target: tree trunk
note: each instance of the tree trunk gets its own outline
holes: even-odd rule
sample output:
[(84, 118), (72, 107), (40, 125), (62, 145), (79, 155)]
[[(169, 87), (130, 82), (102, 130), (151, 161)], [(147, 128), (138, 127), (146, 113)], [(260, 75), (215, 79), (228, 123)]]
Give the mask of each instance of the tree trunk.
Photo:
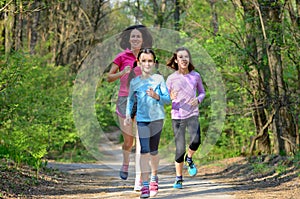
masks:
[(296, 151), (296, 139), (297, 135), (296, 134), (294, 121), (292, 119), (292, 115), (290, 111), (289, 113), (290, 108), (289, 97), (286, 92), (286, 85), (283, 79), (283, 71), (281, 53), (281, 45), (283, 44), (282, 17), (281, 19), (282, 9), (282, 5), (280, 1), (274, 0), (268, 1), (259, 1), (256, 7), (257, 11), (259, 12), (259, 16), (261, 20), (261, 27), (264, 37), (264, 51), (267, 58), (270, 75), (269, 83), (271, 92), (266, 94), (268, 98), (272, 103), (266, 104), (269, 108), (269, 110), (275, 110), (275, 114), (273, 122), (274, 144), (274, 153), (279, 154), (290, 154)]
[[(30, 21), (31, 21), (30, 28), (29, 26), (30, 30), (29, 36), (30, 38), (29, 46), (30, 44), (30, 52), (31, 54), (35, 54), (35, 48), (38, 41), (38, 29), (40, 18), (40, 11), (36, 11), (32, 13)], [(39, 1), (34, 0), (36, 1), (33, 2), (32, 8), (38, 8), (39, 6)]]
[(163, 27), (164, 22), (164, 18), (166, 7), (166, 0), (162, 0), (160, 4), (155, 0), (152, 0), (153, 4), (154, 21), (154, 27), (161, 28)]
[(174, 29), (177, 31), (181, 30), (180, 29), (179, 23), (180, 19), (180, 4), (179, 0), (174, 0), (175, 9), (174, 14)]
[(211, 20), (211, 24), (213, 29), (213, 33), (215, 37), (216, 36), (219, 30), (218, 19), (218, 17), (215, 4), (216, 4), (217, 1), (215, 0), (209, 0), (210, 5), (211, 9), (212, 18)]
[(12, 3), (7, 6), (7, 10), (4, 13), (4, 23), (5, 47), (5, 54), (8, 55), (11, 51), (13, 44), (13, 34), (12, 36), (15, 21), (15, 17), (13, 13), (14, 13), (15, 9), (15, 5), (16, 4)]
[(247, 1), (241, 1), (240, 3), (244, 10), (244, 19), (246, 31), (247, 32), (246, 39), (246, 43), (244, 48), (247, 49), (248, 55), (245, 59), (245, 65), (249, 67), (245, 69), (248, 79), (251, 94), (253, 103), (251, 108), (252, 110), (253, 119), (256, 129), (256, 136), (251, 141), (251, 145), (249, 153), (253, 154), (255, 148), (257, 154), (269, 154), (271, 146), (270, 143), (270, 139), (268, 131), (269, 121), (267, 117), (264, 104), (265, 104), (266, 95), (264, 91), (265, 90), (265, 85), (264, 80), (268, 73), (263, 73), (262, 67), (260, 61), (261, 55), (260, 53), (261, 51), (259, 35), (257, 31), (257, 24), (256, 20), (257, 16), (252, 3)]

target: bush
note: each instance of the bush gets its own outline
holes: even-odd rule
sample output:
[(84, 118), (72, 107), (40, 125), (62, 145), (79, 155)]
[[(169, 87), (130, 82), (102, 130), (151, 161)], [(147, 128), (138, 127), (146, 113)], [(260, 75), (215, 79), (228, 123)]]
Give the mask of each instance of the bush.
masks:
[(0, 85), (0, 145), (0, 156), (12, 159), (19, 163), (25, 162), (38, 168), (41, 164), (41, 159), (51, 150), (61, 150), (64, 143), (75, 141), (77, 136), (73, 123), (72, 116), (71, 89), (72, 77), (67, 67), (60, 67), (44, 64), (42, 58), (38, 57), (33, 57), (27, 54), (17, 52), (13, 52), (8, 58), (6, 62), (1, 64)]

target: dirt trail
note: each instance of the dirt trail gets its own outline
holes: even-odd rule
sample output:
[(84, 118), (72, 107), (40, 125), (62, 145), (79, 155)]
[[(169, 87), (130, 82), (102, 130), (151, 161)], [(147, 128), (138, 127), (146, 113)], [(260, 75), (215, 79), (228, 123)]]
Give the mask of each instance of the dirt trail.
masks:
[[(52, 163), (50, 162), (47, 166), (68, 173), (72, 180), (72, 182), (68, 181), (58, 189), (56, 193), (49, 194), (42, 197), (47, 198), (83, 198), (87, 199), (92, 198), (114, 198), (119, 199), (124, 198), (139, 198), (140, 193), (133, 191), (134, 177), (133, 172), (131, 173), (126, 181), (119, 179), (117, 170), (114, 170), (106, 161), (105, 165), (100, 163), (90, 164), (74, 164)], [(235, 197), (231, 194), (233, 190), (230, 187), (212, 182), (207, 180), (201, 179), (200, 176), (190, 177), (185, 173), (184, 189), (178, 190), (173, 189), (172, 185), (174, 181), (174, 174), (175, 170), (173, 165), (161, 165), (159, 171), (159, 187), (160, 185), (159, 193), (155, 198), (167, 199), (170, 198), (178, 198), (197, 199), (195, 198), (210, 199), (226, 198), (230, 199)]]
[[(48, 163), (48, 167), (54, 168), (60, 171), (68, 173), (71, 178), (70, 180), (66, 182), (58, 189), (55, 195), (45, 195), (44, 198), (82, 198), (86, 199), (93, 198), (114, 198), (118, 199), (125, 198), (139, 198), (140, 194), (141, 193), (133, 191), (135, 176), (134, 168), (135, 158), (134, 152), (131, 155), (131, 161), (129, 169), (129, 177), (126, 181), (119, 179), (119, 170), (122, 158), (122, 154), (121, 145), (117, 143), (119, 131), (115, 131), (104, 136), (100, 144), (99, 148), (102, 152), (103, 158), (106, 162), (100, 162), (92, 164), (70, 164), (56, 163), (52, 162)], [(216, 199), (220, 198), (227, 199), (235, 198), (230, 193), (232, 192), (232, 188), (203, 179), (202, 180), (200, 174), (192, 178), (189, 177), (185, 168), (184, 185), (184, 189), (178, 190), (174, 190), (172, 186), (174, 182), (175, 169), (172, 161), (166, 161), (165, 159), (161, 159), (158, 173), (159, 179), (159, 193), (155, 198), (167, 199), (170, 198), (177, 198), (196, 199), (200, 198), (205, 199), (212, 198)]]

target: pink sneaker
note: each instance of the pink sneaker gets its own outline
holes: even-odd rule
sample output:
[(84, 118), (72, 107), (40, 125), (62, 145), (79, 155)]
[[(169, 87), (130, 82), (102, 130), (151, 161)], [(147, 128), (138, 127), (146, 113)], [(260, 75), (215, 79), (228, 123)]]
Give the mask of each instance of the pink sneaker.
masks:
[(150, 196), (150, 194), (149, 187), (143, 186), (141, 190), (141, 194), (140, 198), (149, 198)]
[(157, 195), (158, 191), (158, 182), (150, 182), (150, 196), (152, 197)]

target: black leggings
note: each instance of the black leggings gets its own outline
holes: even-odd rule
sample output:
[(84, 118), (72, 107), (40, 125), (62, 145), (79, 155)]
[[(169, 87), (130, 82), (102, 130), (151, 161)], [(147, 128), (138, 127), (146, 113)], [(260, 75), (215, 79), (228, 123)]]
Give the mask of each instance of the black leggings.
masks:
[(198, 118), (198, 116), (192, 116), (192, 117), (185, 119), (172, 119), (172, 125), (174, 133), (175, 138), (176, 152), (175, 160), (178, 164), (184, 161), (184, 156), (186, 152), (186, 146), (185, 135), (186, 129), (187, 127), (190, 136), (189, 149), (195, 151), (199, 148), (201, 140), (200, 133), (200, 124)]

